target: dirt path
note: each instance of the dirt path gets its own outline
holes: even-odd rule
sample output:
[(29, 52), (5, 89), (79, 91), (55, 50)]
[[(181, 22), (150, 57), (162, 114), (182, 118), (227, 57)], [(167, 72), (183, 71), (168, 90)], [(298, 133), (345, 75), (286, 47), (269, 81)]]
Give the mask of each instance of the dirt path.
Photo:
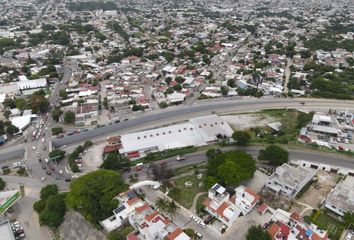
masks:
[(194, 199), (193, 202), (192, 207), (188, 210), (196, 214), (196, 207), (197, 201), (201, 195), (208, 193), (206, 192), (201, 192), (197, 194)]

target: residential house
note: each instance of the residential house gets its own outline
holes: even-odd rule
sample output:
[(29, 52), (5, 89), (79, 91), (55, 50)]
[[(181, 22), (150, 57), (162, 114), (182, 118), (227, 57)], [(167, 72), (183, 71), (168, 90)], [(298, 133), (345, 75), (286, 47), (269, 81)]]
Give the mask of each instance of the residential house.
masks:
[(302, 167), (300, 166), (295, 167), (285, 163), (284, 164), (276, 168), (275, 172), (269, 177), (266, 183), (266, 188), (274, 191), (278, 194), (279, 193), (291, 198), (295, 197), (308, 182), (313, 178), (317, 171), (316, 169)]

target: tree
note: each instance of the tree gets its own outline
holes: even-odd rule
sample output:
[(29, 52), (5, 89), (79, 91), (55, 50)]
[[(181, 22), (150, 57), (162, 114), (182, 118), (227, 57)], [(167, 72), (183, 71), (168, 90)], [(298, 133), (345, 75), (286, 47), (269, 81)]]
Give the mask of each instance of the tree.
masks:
[(128, 235), (133, 231), (134, 231), (134, 228), (132, 226), (128, 225), (121, 228), (117, 229), (110, 232), (107, 237), (107, 240), (126, 240)]
[(33, 204), (33, 209), (38, 213), (42, 212), (45, 209), (46, 205), (46, 200), (41, 199), (37, 201)]
[(67, 99), (68, 95), (65, 89), (61, 89), (59, 92), (59, 96), (63, 99)]
[(15, 133), (19, 132), (19, 129), (15, 126), (11, 124), (11, 125), (6, 128), (6, 133), (10, 135), (14, 135)]
[(49, 185), (47, 185), (41, 189), (40, 194), (40, 198), (44, 200), (46, 200), (48, 197), (58, 194), (58, 189), (57, 185), (53, 184)]
[(177, 84), (173, 86), (173, 90), (177, 91), (181, 91), (182, 89), (182, 85), (181, 84)]
[(61, 107), (56, 107), (52, 110), (51, 114), (53, 119), (57, 122), (58, 122), (60, 117), (63, 113), (63, 111), (59, 108)]
[(86, 140), (84, 143), (84, 148), (86, 149), (92, 146), (93, 144), (94, 143), (90, 140)]
[(175, 79), (175, 81), (179, 83), (180, 84), (181, 84), (186, 80), (181, 76), (176, 76)]
[(66, 113), (65, 111), (64, 118), (64, 123), (69, 124), (74, 124), (75, 122), (75, 113), (71, 111), (67, 111)]
[(4, 190), (5, 186), (6, 186), (6, 182), (1, 178), (0, 179), (0, 191)]
[(132, 111), (142, 111), (146, 108), (144, 106), (135, 104), (132, 106)]
[(66, 198), (68, 207), (78, 210), (91, 222), (96, 224), (97, 222), (110, 216), (112, 212), (118, 205), (117, 200), (113, 199), (117, 194), (126, 190), (127, 188), (119, 173), (109, 170), (100, 170), (91, 172), (79, 178), (70, 184), (70, 192), (68, 193)]
[(232, 88), (235, 88), (236, 87), (235, 80), (231, 79), (230, 78), (227, 82), (227, 85)]
[(248, 231), (246, 235), (246, 240), (256, 240), (254, 239), (261, 240), (270, 240), (272, 239), (268, 232), (264, 231), (261, 226), (251, 226), (248, 230)]
[(346, 212), (343, 217), (343, 219), (346, 225), (354, 225), (354, 213), (352, 213)]
[(15, 101), (16, 108), (20, 109), (21, 110), (27, 109), (26, 108), (27, 103), (26, 99), (22, 98), (16, 98)]
[(6, 98), (3, 103), (3, 104), (5, 108), (9, 108), (11, 109), (16, 107), (15, 101), (11, 98)]
[(63, 128), (61, 127), (55, 127), (57, 128), (52, 128), (51, 131), (52, 131), (52, 135), (59, 135), (59, 134), (64, 132)]
[(47, 99), (45, 97), (45, 92), (42, 90), (40, 90), (33, 93), (30, 100), (32, 112), (35, 113), (48, 111), (47, 110), (49, 106), (49, 103)]
[(215, 177), (211, 176), (207, 176), (204, 181), (204, 185), (205, 185), (207, 189), (209, 189), (214, 185), (217, 183), (217, 179)]
[(103, 104), (104, 107), (106, 107), (104, 108), (108, 110), (109, 106), (108, 102), (108, 98), (106, 97), (104, 97)]
[(219, 179), (223, 181), (225, 184), (230, 185), (238, 185), (240, 182), (241, 181), (240, 176), (240, 169), (238, 165), (233, 161), (232, 160), (228, 160), (226, 161), (218, 167), (217, 172), (218, 170), (218, 175)]
[(180, 206), (176, 204), (177, 203), (173, 200), (169, 202), (167, 210), (168, 215), (170, 215), (171, 219), (175, 218), (175, 217), (180, 209)]
[(52, 158), (52, 160), (57, 162), (63, 159), (66, 153), (64, 150), (58, 149), (54, 149), (56, 150), (51, 151), (48, 155), (51, 160)]
[(168, 104), (164, 101), (163, 101), (159, 103), (160, 108), (164, 108), (168, 107)]
[(57, 195), (50, 196), (47, 200), (45, 209), (40, 212), (39, 219), (41, 225), (45, 225), (53, 229), (55, 229), (59, 227), (63, 221), (64, 219), (66, 208), (64, 198), (65, 200), (65, 195), (59, 194), (55, 194)]
[(288, 151), (276, 145), (269, 145), (264, 149), (260, 150), (258, 158), (261, 160), (267, 161), (271, 164), (277, 166), (279, 166), (283, 164), (288, 162), (289, 155)]
[(251, 139), (251, 136), (249, 132), (247, 131), (235, 131), (232, 136), (232, 137), (235, 141), (237, 145), (243, 146), (248, 145)]
[(171, 85), (170, 84), (172, 80), (172, 78), (170, 77), (166, 77), (165, 81), (167, 85)]
[(111, 152), (113, 153), (109, 153), (105, 154), (103, 163), (102, 163), (100, 167), (104, 169), (113, 170), (121, 170), (130, 166), (130, 160), (124, 157), (122, 158), (119, 154), (118, 152)]
[(221, 94), (224, 96), (226, 96), (228, 93), (228, 88), (224, 86), (221, 86), (220, 89)]
[(235, 151), (224, 152), (218, 151), (213, 154), (212, 155), (212, 151), (209, 152), (210, 156), (208, 159), (207, 170), (208, 175), (216, 178), (218, 182), (224, 183), (225, 182), (232, 185), (238, 182), (252, 178), (254, 173), (256, 169), (255, 162), (251, 155), (243, 151), (239, 150), (233, 150)]
[(169, 201), (165, 198), (160, 198), (162, 197), (158, 198), (155, 202), (155, 205), (157, 209), (161, 210), (163, 212), (167, 212), (168, 207), (169, 203)]

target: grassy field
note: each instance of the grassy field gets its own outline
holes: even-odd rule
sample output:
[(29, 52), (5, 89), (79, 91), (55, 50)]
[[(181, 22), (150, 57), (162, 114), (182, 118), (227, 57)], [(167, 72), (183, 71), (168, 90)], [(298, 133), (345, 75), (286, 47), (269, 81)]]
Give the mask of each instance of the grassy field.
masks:
[(208, 196), (208, 193), (204, 193), (206, 194), (202, 194), (201, 197), (200, 195), (197, 201), (196, 207), (196, 211), (199, 215), (199, 213), (203, 208), (204, 207), (203, 202)]
[[(204, 187), (200, 188), (199, 185), (200, 182), (203, 182), (204, 178), (204, 177), (200, 180), (198, 180), (196, 175), (194, 174), (190, 176), (185, 176), (174, 180), (177, 188), (179, 189), (177, 192), (173, 191), (168, 195), (180, 204), (188, 209), (192, 206), (194, 198), (195, 197), (197, 193), (205, 191)], [(192, 183), (192, 187), (188, 188), (187, 189), (184, 185), (186, 181), (191, 181)]]
[(340, 222), (334, 218), (325, 213), (321, 213), (320, 216), (315, 219), (314, 223), (319, 226), (320, 229), (323, 229), (328, 230), (329, 236), (331, 239), (335, 240), (339, 240), (342, 232), (345, 228), (344, 224)]

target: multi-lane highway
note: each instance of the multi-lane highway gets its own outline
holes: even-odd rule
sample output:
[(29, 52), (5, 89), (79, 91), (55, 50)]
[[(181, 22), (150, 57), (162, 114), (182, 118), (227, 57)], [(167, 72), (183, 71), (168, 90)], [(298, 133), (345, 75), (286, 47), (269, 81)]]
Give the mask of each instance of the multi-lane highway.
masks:
[[(58, 147), (71, 144), (80, 143), (88, 139), (95, 139), (129, 131), (135, 131), (139, 129), (155, 127), (185, 120), (192, 117), (215, 113), (238, 112), (246, 112), (255, 111), (272, 108), (300, 108), (306, 110), (323, 111), (327, 111), (330, 109), (328, 108), (345, 110), (347, 109), (354, 110), (354, 101), (345, 101), (322, 99), (302, 99), (280, 98), (263, 98), (259, 99), (254, 98), (250, 99), (229, 99), (222, 101), (208, 101), (195, 104), (191, 106), (178, 106), (158, 111), (143, 113), (137, 118), (115, 124), (109, 125), (71, 136), (60, 139), (53, 139), (53, 147)], [(306, 102), (303, 106), (299, 103)]]

